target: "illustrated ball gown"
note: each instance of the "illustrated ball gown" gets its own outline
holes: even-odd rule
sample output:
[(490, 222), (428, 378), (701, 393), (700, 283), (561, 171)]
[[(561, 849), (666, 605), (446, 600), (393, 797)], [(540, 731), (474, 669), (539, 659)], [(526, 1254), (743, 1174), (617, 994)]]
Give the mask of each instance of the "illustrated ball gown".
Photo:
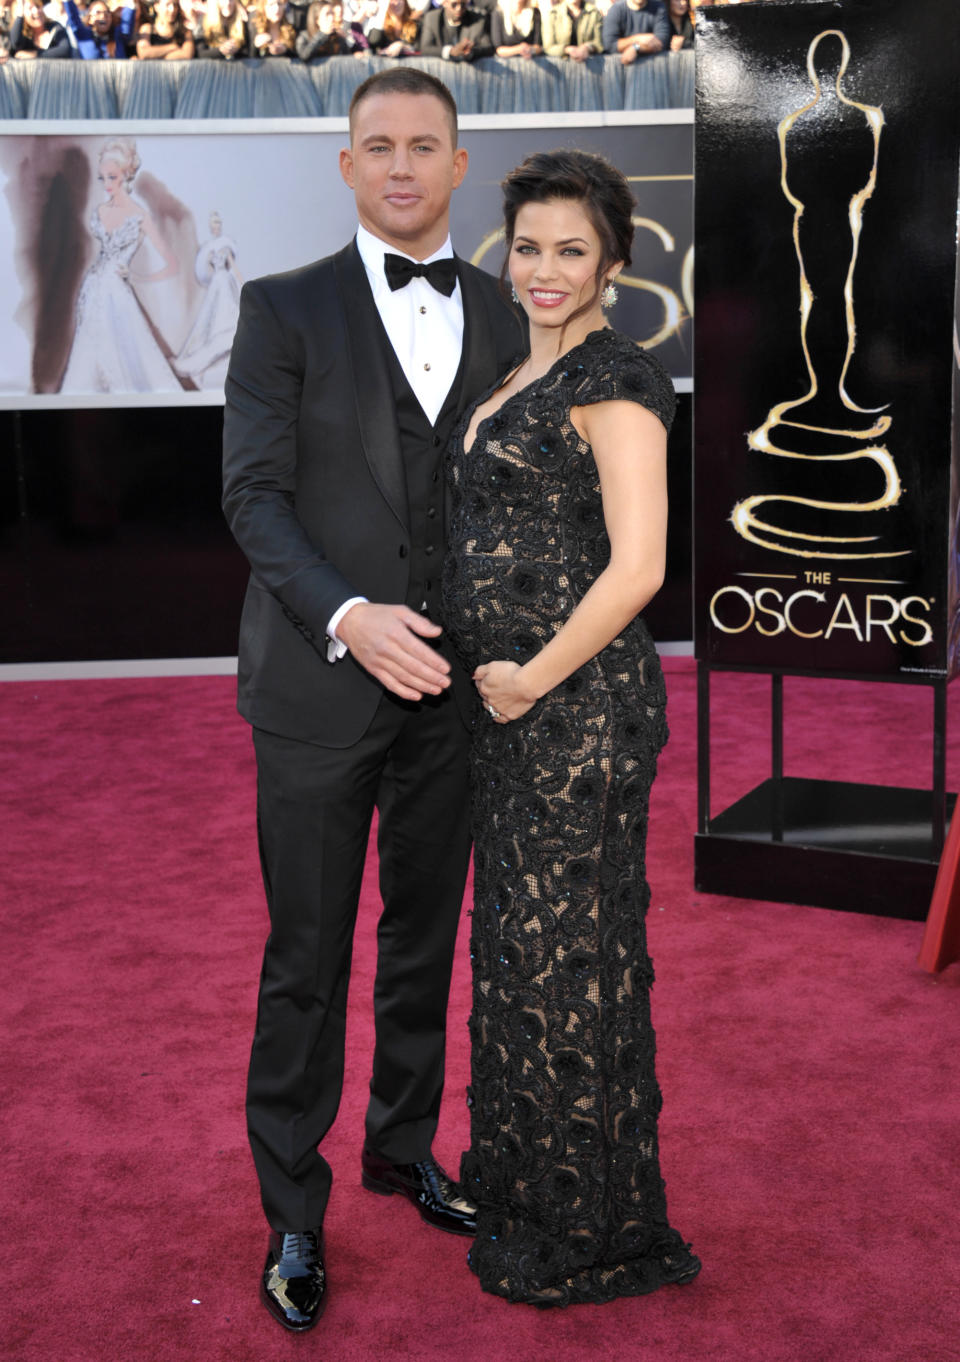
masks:
[(236, 255), (236, 245), (230, 237), (221, 235), (210, 239), (199, 247), (195, 264), (195, 274), (198, 282), (205, 286), (205, 293), (195, 321), (174, 363), (178, 372), (199, 381), (215, 366), (221, 365), (225, 368), (231, 349), (239, 315), (240, 286), (232, 268)]
[(90, 230), (98, 248), (97, 256), (86, 272), (77, 302), (75, 335), (60, 391), (80, 393), (179, 391), (183, 388), (161, 348), (125, 273), (143, 240), (142, 218), (136, 214), (128, 216), (112, 232), (106, 228), (95, 210), (90, 219)]

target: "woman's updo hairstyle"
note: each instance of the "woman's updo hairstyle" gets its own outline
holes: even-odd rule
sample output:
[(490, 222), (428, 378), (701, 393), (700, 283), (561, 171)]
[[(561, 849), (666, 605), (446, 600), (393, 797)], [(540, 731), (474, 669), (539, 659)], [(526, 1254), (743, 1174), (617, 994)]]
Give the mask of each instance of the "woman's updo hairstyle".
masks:
[(125, 184), (129, 187), (136, 176), (141, 164), (139, 156), (137, 152), (136, 143), (133, 139), (115, 138), (105, 142), (100, 151), (98, 163), (108, 160), (116, 164), (124, 178)]
[(630, 265), (634, 231), (633, 222), (634, 200), (625, 177), (603, 156), (574, 149), (533, 153), (505, 177), (501, 184), (504, 196), (504, 224), (507, 252), (501, 272), (501, 284), (505, 286), (518, 211), (526, 204), (563, 200), (581, 203), (599, 238), (601, 245), (601, 258), (596, 277), (596, 290), (593, 297), (568, 318), (568, 323), (594, 306), (606, 282), (606, 273), (615, 262)]

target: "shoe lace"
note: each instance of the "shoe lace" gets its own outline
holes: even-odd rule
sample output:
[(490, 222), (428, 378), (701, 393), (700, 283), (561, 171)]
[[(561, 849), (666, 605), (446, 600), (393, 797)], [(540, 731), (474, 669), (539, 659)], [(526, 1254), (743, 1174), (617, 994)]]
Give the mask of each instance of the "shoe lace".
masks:
[(413, 1166), (417, 1174), (428, 1185), (435, 1195), (448, 1196), (453, 1191), (448, 1178), (443, 1175), (437, 1163), (432, 1159), (416, 1162)]
[(281, 1259), (287, 1261), (306, 1261), (314, 1256), (317, 1246), (317, 1235), (311, 1231), (283, 1233), (281, 1247)]

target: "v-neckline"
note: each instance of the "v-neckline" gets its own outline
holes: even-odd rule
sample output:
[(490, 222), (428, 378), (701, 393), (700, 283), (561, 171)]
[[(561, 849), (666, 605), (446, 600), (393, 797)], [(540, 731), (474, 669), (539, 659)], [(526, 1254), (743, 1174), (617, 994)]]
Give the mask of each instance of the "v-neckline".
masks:
[[(482, 428), (514, 400), (548, 378), (561, 363), (566, 361), (595, 336), (614, 332), (612, 327), (600, 327), (592, 330), (576, 345), (555, 360), (548, 370), (506, 397), (500, 405), (479, 421), (473, 439), (468, 450), (466, 443), (466, 436), (469, 429), (469, 419), (465, 427), (461, 443), (464, 455), (469, 457), (476, 447)], [(526, 361), (527, 356), (505, 379), (499, 380), (487, 391), (476, 404), (473, 410), (491, 397), (515, 375)]]

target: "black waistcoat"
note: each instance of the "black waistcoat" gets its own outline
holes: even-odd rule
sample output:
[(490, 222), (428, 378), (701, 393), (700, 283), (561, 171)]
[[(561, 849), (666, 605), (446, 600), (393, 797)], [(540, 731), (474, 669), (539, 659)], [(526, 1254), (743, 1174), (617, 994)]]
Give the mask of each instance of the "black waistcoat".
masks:
[(392, 346), (384, 333), (406, 479), (410, 538), (410, 567), (406, 604), (418, 612), (424, 609), (434, 622), (440, 620), (440, 576), (446, 539), (443, 453), (459, 410), (463, 370), (463, 349), (457, 372), (435, 424), (431, 424), (412, 389)]

